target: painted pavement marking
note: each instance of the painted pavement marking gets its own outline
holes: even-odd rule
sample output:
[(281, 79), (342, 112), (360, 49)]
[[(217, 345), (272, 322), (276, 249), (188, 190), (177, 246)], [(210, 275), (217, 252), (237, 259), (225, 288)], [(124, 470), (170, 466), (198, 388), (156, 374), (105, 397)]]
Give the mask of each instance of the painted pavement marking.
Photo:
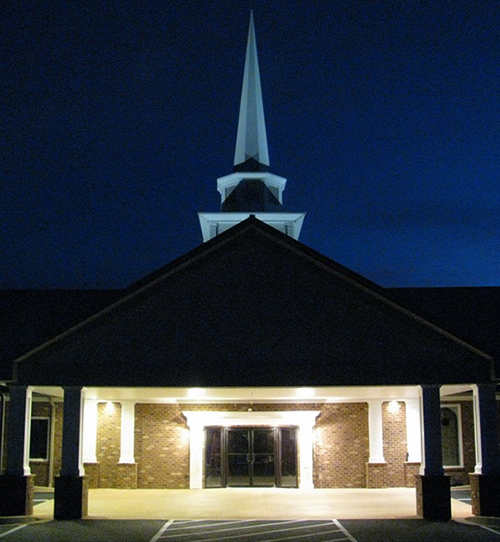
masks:
[(498, 536), (500, 536), (500, 526), (496, 527), (496, 530), (495, 528), (480, 524), (473, 521), (470, 521), (466, 519), (462, 521), (464, 522), (464, 523), (469, 525), (473, 525), (481, 528), (497, 535)]
[(174, 520), (170, 520), (166, 523), (165, 523), (155, 536), (152, 538), (150, 542), (156, 542), (162, 535), (168, 527), (172, 524)]
[[(169, 529), (169, 532), (179, 530), (196, 529), (200, 528), (199, 522), (205, 522), (205, 527), (209, 527), (213, 525), (220, 525), (225, 526), (237, 524), (245, 525), (242, 527), (235, 527), (227, 530), (246, 529), (250, 528), (249, 523), (259, 524), (251, 527), (258, 527), (264, 525), (268, 526), (271, 525), (280, 525), (286, 523), (292, 523), (298, 521), (296, 520), (280, 521), (276, 523), (273, 523), (262, 520), (222, 520), (213, 524), (208, 520), (189, 520), (181, 522), (175, 520), (175, 525)], [(198, 523), (194, 525), (184, 526), (187, 523)], [(218, 532), (225, 531), (223, 529)], [(218, 531), (210, 531), (214, 533)], [(188, 536), (187, 534), (182, 536)]]
[[(209, 523), (200, 527), (209, 528), (215, 525), (216, 526), (224, 527), (230, 524), (238, 523), (242, 526), (234, 527), (214, 529), (209, 531), (210, 534), (217, 533), (231, 532), (245, 530), (255, 529), (265, 527), (281, 526), (281, 525), (286, 524), (297, 523), (297, 521), (295, 520), (275, 522), (276, 523), (256, 520), (242, 520), (237, 522), (229, 521), (225, 521), (217, 522), (212, 525)], [(176, 529), (175, 527), (169, 530), (169, 533), (177, 530), (200, 529), (199, 525), (191, 527), (181, 527)], [(191, 536), (193, 533), (184, 533), (177, 536)], [(243, 534), (243, 536), (251, 536), (251, 534)], [(167, 540), (170, 536), (168, 533), (166, 537)], [(275, 532), (273, 530), (268, 532)], [(251, 525), (248, 523), (254, 523)]]
[(498, 536), (500, 536), (500, 531), (493, 529), (493, 528), (482, 525), (479, 525), (481, 528), (493, 533), (497, 535)]
[(196, 521), (171, 521), (165, 524), (150, 542), (184, 542), (195, 538), (204, 542), (214, 542), (245, 539), (250, 538), (252, 542), (274, 542), (300, 540), (317, 540), (323, 542), (339, 542), (343, 541), (358, 542), (337, 520), (298, 520), (276, 521), (255, 520), (219, 521), (200, 520)]
[(334, 519), (333, 520), (334, 524), (344, 533), (348, 540), (349, 540), (352, 542), (358, 542), (356, 538), (355, 538), (342, 526), (338, 520)]
[(18, 525), (12, 528), (5, 532), (1, 533), (0, 534), (0, 538), (6, 537), (15, 532), (27, 526), (27, 524), (21, 524), (23, 525)]

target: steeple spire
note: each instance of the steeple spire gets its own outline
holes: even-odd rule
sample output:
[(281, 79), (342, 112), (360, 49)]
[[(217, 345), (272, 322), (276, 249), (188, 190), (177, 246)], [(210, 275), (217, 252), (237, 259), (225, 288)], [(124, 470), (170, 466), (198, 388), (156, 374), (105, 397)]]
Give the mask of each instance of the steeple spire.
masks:
[(269, 159), (256, 42), (253, 16), (251, 12), (246, 52), (233, 173), (217, 179), (217, 189), (221, 196), (221, 211), (216, 213), (204, 212), (198, 213), (204, 242), (211, 239), (253, 215), (259, 220), (298, 240), (305, 213), (283, 212), (283, 193), (287, 179), (269, 172)]
[(254, 22), (252, 10), (250, 18), (242, 90), (241, 96), (239, 118), (234, 161), (234, 171), (259, 171), (268, 170), (270, 164), (269, 158), (260, 77)]

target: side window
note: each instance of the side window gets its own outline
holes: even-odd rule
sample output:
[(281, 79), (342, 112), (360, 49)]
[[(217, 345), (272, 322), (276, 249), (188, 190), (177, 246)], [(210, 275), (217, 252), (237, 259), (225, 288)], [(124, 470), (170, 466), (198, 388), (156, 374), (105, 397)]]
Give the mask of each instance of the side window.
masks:
[(441, 407), (441, 423), (442, 443), (443, 463), (444, 467), (461, 466), (462, 462), (461, 455), (461, 441), (460, 418), (459, 405)]
[(31, 422), (30, 449), (30, 460), (48, 460), (49, 456), (49, 417), (32, 417)]

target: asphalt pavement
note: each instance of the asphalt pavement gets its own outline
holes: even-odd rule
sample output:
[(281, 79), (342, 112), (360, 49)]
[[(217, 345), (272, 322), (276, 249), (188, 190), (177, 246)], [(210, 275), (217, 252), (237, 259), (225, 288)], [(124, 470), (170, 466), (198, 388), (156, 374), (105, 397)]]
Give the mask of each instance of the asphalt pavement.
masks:
[(173, 520), (169, 521), (147, 520), (117, 520), (39, 521), (26, 524), (0, 525), (0, 539), (4, 542), (187, 542), (195, 541), (206, 542), (277, 542), (281, 541), (294, 542), (466, 542), (500, 542), (500, 519), (473, 518), (475, 523), (466, 520), (443, 522), (431, 522), (419, 519), (399, 520), (311, 520), (265, 521), (254, 520), (214, 521)]

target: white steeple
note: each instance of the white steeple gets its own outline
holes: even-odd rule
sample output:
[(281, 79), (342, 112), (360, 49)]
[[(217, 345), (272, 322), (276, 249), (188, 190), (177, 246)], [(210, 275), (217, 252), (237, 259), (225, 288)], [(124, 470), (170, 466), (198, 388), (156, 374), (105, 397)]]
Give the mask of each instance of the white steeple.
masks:
[(269, 157), (266, 132), (255, 34), (253, 14), (251, 12), (248, 36), (239, 117), (233, 173), (217, 179), (217, 188), (221, 196), (221, 213), (198, 213), (204, 241), (207, 241), (253, 215), (258, 219), (298, 240), (305, 213), (290, 213), (282, 212), (283, 194), (287, 180), (269, 172)]
[(263, 166), (270, 166), (269, 158), (265, 122), (260, 77), (253, 13), (251, 11), (248, 35), (239, 116), (234, 163), (236, 168), (251, 158)]

